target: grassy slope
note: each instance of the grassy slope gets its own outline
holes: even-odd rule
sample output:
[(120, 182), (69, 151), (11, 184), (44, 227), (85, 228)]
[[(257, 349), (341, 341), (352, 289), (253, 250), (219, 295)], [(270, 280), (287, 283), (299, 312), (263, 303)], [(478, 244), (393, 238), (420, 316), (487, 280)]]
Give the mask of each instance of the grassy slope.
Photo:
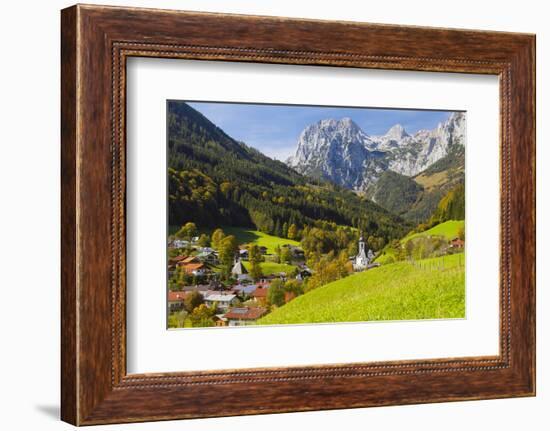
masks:
[[(423, 232), (408, 235), (401, 240), (402, 243), (406, 243), (410, 239), (421, 236), (434, 235), (438, 235), (445, 236), (449, 240), (455, 238), (458, 234), (459, 227), (464, 227), (464, 220), (451, 220), (439, 224)], [(385, 264), (394, 260), (394, 253), (392, 249), (386, 247), (375, 261), (381, 264)]]
[(415, 237), (432, 235), (443, 236), (450, 240), (454, 238), (458, 235), (458, 231), (460, 227), (464, 227), (464, 220), (450, 220), (439, 224), (423, 232), (410, 235), (404, 238), (405, 242)]
[(277, 245), (281, 246), (285, 244), (289, 244), (298, 246), (299, 242), (266, 234), (259, 231), (253, 230), (251, 228), (231, 227), (223, 227), (224, 232), (228, 235), (235, 235), (240, 244), (247, 243), (254, 243), (260, 246), (266, 246), (269, 254), (274, 253), (275, 248)]
[[(277, 274), (281, 272), (290, 273), (296, 268), (295, 266), (286, 264), (282, 264), (273, 262), (262, 262), (260, 265), (262, 269), (262, 272), (264, 275)], [(244, 266), (250, 271), (250, 263), (247, 261), (243, 261)]]
[[(239, 243), (240, 244), (254, 243), (258, 245), (267, 247), (268, 253), (273, 254), (274, 250), (277, 245), (281, 246), (285, 244), (289, 244), (299, 246), (299, 242), (292, 240), (271, 235), (245, 227), (222, 226), (222, 229), (226, 235), (234, 235)], [(169, 234), (172, 235), (180, 228), (177, 226), (171, 226), (169, 228)], [(213, 230), (204, 229), (200, 229), (200, 233), (212, 234)]]
[[(421, 261), (425, 268), (418, 268), (407, 262), (394, 263), (353, 275), (321, 287), (295, 299), (260, 320), (258, 324), (284, 324), (395, 320), (450, 318), (462, 318), (465, 314), (465, 295), (464, 254), (458, 254)], [(429, 268), (443, 263), (446, 268), (442, 270)]]

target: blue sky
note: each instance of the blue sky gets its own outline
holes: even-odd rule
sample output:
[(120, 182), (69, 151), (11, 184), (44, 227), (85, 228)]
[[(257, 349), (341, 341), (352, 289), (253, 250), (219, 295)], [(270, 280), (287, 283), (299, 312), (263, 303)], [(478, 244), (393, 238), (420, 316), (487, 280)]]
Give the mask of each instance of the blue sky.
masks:
[(284, 160), (294, 153), (300, 132), (309, 125), (328, 118), (340, 119), (348, 116), (369, 135), (377, 135), (384, 134), (391, 126), (400, 123), (410, 135), (421, 129), (431, 129), (447, 119), (452, 112), (446, 111), (406, 110), (390, 109), (325, 107), (292, 105), (247, 104), (200, 102), (188, 102), (189, 105), (200, 112), (234, 139), (241, 141), (259, 150), (270, 157)]

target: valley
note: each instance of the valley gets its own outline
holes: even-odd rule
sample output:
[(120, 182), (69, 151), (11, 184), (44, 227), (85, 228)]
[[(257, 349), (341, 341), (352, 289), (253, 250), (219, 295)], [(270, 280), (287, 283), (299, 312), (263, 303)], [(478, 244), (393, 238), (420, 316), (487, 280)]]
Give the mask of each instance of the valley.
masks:
[(403, 126), (396, 124), (383, 135), (368, 135), (350, 118), (321, 120), (306, 127), (300, 135), (294, 155), (285, 162), (270, 158), (257, 149), (231, 137), (202, 114), (184, 102), (170, 101), (168, 105), (168, 221), (170, 226), (168, 240), (168, 324), (169, 328), (410, 319), (455, 318), (464, 315), (464, 164), (465, 114), (456, 112), (434, 129), (424, 129), (410, 135)]

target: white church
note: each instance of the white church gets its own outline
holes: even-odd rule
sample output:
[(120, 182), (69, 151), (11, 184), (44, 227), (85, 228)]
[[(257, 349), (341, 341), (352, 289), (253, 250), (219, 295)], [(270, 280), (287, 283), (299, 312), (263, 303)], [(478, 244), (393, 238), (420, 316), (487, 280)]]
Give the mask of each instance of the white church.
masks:
[(353, 259), (353, 269), (356, 271), (361, 271), (365, 270), (375, 257), (373, 252), (369, 248), (368, 252), (365, 252), (365, 242), (362, 234), (361, 234), (358, 245), (359, 249), (358, 253)]

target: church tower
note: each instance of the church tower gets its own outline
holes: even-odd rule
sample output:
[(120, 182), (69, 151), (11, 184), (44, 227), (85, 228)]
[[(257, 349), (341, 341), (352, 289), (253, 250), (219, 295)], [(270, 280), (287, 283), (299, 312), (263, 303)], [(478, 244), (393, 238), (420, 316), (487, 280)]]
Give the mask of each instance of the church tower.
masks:
[(365, 244), (364, 239), (362, 234), (361, 232), (361, 236), (360, 236), (358, 245), (359, 247), (358, 251), (358, 255), (362, 255), (365, 254)]
[(365, 251), (365, 243), (362, 232), (358, 243), (358, 253), (353, 263), (353, 266), (356, 271), (361, 271), (367, 268), (370, 261)]

